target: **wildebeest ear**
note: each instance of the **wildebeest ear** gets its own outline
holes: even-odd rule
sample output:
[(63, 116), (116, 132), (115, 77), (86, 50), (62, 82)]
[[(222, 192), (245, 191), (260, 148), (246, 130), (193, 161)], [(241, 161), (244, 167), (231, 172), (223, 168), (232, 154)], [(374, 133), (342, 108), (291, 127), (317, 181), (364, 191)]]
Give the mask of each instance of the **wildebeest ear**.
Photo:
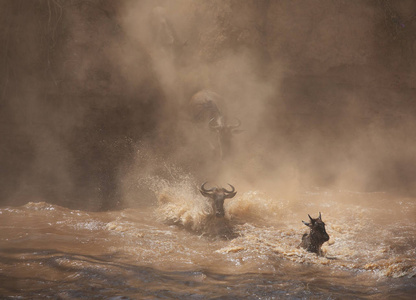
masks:
[(303, 224), (304, 224), (309, 227), (311, 227), (311, 224), (306, 222), (302, 220)]

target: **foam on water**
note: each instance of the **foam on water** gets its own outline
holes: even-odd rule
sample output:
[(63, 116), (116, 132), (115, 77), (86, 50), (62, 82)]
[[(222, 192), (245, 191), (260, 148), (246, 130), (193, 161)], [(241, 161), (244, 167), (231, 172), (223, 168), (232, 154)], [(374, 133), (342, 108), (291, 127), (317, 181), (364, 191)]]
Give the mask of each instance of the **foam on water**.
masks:
[[(225, 244), (212, 251), (223, 256), (224, 260), (236, 267), (249, 264), (264, 267), (265, 265), (281, 259), (300, 264), (311, 264), (327, 266), (331, 268), (356, 272), (368, 272), (383, 277), (415, 277), (416, 270), (414, 229), (412, 225), (405, 225), (391, 217), (387, 225), (378, 223), (379, 217), (387, 214), (384, 207), (371, 204), (375, 201), (390, 201), (383, 199), (387, 196), (382, 193), (363, 193), (347, 191), (332, 192), (316, 190), (309, 192), (304, 192), (300, 204), (273, 197), (263, 191), (249, 190), (225, 201), (224, 205), (226, 222), (236, 234)], [(212, 211), (206, 200), (198, 193), (198, 185), (192, 177), (180, 175), (174, 180), (169, 180), (158, 177), (147, 177), (147, 183), (156, 195), (158, 202), (155, 214), (161, 223), (188, 229), (196, 235), (208, 233), (212, 228), (219, 224), (211, 222)], [(309, 213), (317, 214), (315, 211), (324, 210), (323, 216), (330, 239), (322, 248), (323, 256), (318, 256), (299, 248), (302, 234), (308, 230), (300, 221)], [(405, 213), (413, 204), (402, 199), (399, 202)], [(303, 216), (294, 210), (299, 207), (306, 212)], [(219, 231), (210, 231), (215, 234)]]
[[(220, 287), (232, 286), (250, 289), (255, 285), (260, 292), (266, 291), (263, 285), (267, 280), (270, 290), (277, 290), (285, 284), (285, 290), (291, 293), (297, 290), (308, 292), (308, 283), (312, 285), (322, 281), (321, 289), (334, 293), (334, 283), (339, 290), (336, 295), (341, 295), (344, 288), (352, 291), (352, 295), (361, 295), (359, 291), (376, 295), (403, 285), (411, 288), (416, 273), (415, 232), (413, 224), (406, 219), (399, 220), (391, 219), (385, 224), (378, 223), (372, 207), (358, 205), (337, 215), (333, 204), (327, 198), (324, 217), (331, 240), (323, 245), (323, 256), (318, 256), (298, 247), (303, 233), (307, 230), (298, 217), (285, 216), (292, 206), (288, 202), (275, 200), (264, 192), (248, 191), (226, 201), (226, 218), (237, 235), (233, 238), (227, 239), (206, 237), (196, 230), (185, 228), (185, 224), (191, 224), (196, 228), (212, 226), (207, 217), (199, 217), (198, 202), (197, 186), (188, 180), (182, 181), (182, 185), (164, 180), (154, 182), (154, 186), (160, 188), (160, 197), (168, 199), (154, 206), (110, 212), (90, 213), (69, 209), (43, 203), (33, 203), (21, 207), (0, 209), (3, 222), (0, 235), (2, 262), (0, 266), (5, 279), (12, 278), (22, 283), (32, 277), (30, 286), (35, 290), (48, 289), (70, 290), (82, 290), (86, 293), (84, 281), (116, 290), (127, 287), (149, 291), (151, 284), (156, 294), (160, 284), (170, 278), (170, 288), (191, 291), (198, 287), (215, 291)], [(167, 224), (175, 216), (176, 224)], [(408, 295), (405, 289), (397, 295)]]

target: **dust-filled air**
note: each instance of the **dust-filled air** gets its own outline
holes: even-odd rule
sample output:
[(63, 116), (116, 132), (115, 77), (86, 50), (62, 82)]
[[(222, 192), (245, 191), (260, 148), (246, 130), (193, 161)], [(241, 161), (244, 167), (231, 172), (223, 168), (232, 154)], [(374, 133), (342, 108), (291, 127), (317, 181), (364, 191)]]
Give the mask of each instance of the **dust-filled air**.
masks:
[(0, 299), (392, 299), (414, 299), (416, 287), (416, 6), (415, 0), (313, 0), (309, 1), (233, 0), (42, 0), (34, 1), (0, 0), (0, 291)]

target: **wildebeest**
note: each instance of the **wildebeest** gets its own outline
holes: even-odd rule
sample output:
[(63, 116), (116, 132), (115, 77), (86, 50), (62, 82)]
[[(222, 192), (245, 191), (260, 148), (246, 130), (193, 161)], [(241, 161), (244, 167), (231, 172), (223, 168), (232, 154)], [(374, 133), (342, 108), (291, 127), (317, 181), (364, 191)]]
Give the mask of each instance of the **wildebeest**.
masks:
[(225, 118), (222, 116), (216, 119), (211, 119), (209, 123), (209, 128), (217, 133), (218, 143), (218, 150), (220, 158), (223, 159), (227, 157), (230, 153), (232, 148), (232, 143), (233, 135), (242, 131), (237, 129), (241, 124), (240, 120), (236, 119), (236, 123), (231, 125), (226, 122)]
[(223, 159), (227, 157), (231, 151), (232, 139), (234, 134), (242, 132), (242, 130), (236, 129), (241, 126), (241, 121), (236, 118), (233, 124), (228, 123), (227, 119), (221, 108), (224, 106), (222, 97), (218, 94), (210, 90), (202, 90), (193, 95), (190, 102), (190, 111), (193, 121), (199, 123), (206, 123), (210, 129), (216, 133), (217, 139), (214, 148), (217, 152), (220, 158)]
[(213, 211), (216, 217), (224, 217), (225, 214), (224, 209), (224, 202), (226, 198), (233, 198), (236, 194), (235, 188), (230, 184), (229, 184), (232, 189), (233, 190), (229, 191), (224, 188), (214, 187), (210, 189), (206, 189), (204, 185), (208, 182), (205, 182), (201, 185), (200, 190), (201, 194), (209, 199), (213, 209)]
[(310, 228), (310, 233), (305, 233), (302, 237), (302, 241), (300, 246), (310, 252), (316, 253), (320, 255), (321, 253), (321, 247), (323, 243), (329, 241), (329, 236), (325, 229), (325, 224), (321, 218), (321, 214), (319, 211), (319, 218), (313, 218), (308, 214), (310, 220), (309, 224), (308, 222), (302, 221), (304, 224)]
[(210, 90), (204, 89), (194, 94), (191, 98), (189, 106), (191, 118), (192, 118), (194, 122), (199, 123), (205, 123), (207, 124), (210, 120), (215, 119), (215, 120), (221, 117), (223, 113), (220, 109), (223, 105), (223, 101), (222, 97), (218, 94)]

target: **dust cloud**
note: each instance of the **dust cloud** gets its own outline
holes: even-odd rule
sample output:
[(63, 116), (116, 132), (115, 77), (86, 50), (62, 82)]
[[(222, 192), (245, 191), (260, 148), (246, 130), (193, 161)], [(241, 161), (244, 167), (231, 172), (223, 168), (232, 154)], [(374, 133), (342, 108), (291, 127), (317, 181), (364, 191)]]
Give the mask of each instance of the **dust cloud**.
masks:
[[(310, 1), (301, 3), (289, 1), (195, 1), (187, 0), (165, 1), (35, 1), (2, 1), (1, 98), (1, 204), (16, 205), (39, 200), (76, 208), (102, 210), (152, 204), (156, 201), (151, 185), (159, 180), (180, 184), (184, 175), (192, 189), (207, 180), (218, 185), (234, 184), (240, 195), (254, 190), (263, 191), (271, 198), (299, 199), (299, 193), (317, 188), (373, 192), (382, 191), (412, 196), (416, 193), (413, 183), (416, 167), (414, 132), (416, 127), (414, 98), (415, 18), (411, 13), (416, 7), (413, 1)], [(221, 160), (216, 154), (217, 138), (206, 123), (196, 123), (188, 112), (191, 96), (204, 88), (214, 91), (223, 97), (222, 110), (229, 120), (240, 119), (242, 132), (232, 137), (230, 156)]]

